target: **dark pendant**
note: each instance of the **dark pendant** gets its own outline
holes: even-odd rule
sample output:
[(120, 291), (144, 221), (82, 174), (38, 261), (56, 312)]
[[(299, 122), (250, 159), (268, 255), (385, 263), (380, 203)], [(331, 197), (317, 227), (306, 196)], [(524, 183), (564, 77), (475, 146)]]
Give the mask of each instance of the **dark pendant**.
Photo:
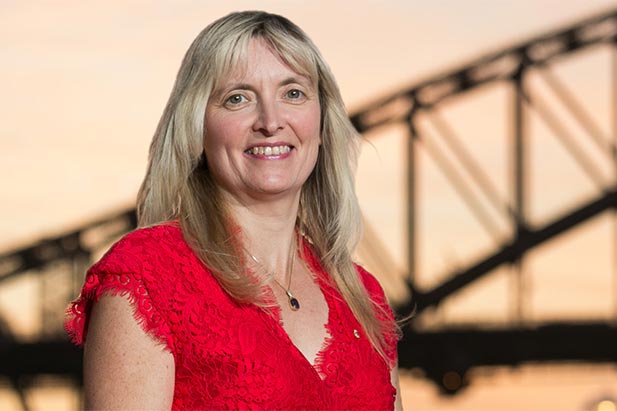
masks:
[(298, 300), (294, 297), (289, 297), (289, 302), (290, 306), (293, 311), (296, 311), (300, 309), (300, 304)]
[(286, 290), (286, 293), (288, 297), (289, 304), (292, 310), (295, 311), (299, 310), (300, 308), (300, 304), (298, 300), (294, 297), (290, 290)]

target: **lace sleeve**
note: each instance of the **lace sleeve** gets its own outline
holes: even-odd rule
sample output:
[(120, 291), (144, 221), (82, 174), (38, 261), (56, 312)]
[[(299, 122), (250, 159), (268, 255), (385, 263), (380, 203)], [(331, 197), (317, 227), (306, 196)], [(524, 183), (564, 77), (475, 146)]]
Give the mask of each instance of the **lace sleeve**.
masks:
[(394, 314), (388, 302), (382, 287), (373, 275), (357, 264), (356, 267), (362, 279), (364, 285), (371, 299), (376, 307), (376, 314), (378, 318), (382, 323), (382, 328), (386, 345), (385, 348), (385, 353), (388, 358), (390, 367), (397, 365), (397, 346), (399, 339), (399, 335), (395, 320)]
[(104, 294), (125, 296), (130, 302), (134, 309), (134, 316), (136, 320), (147, 333), (155, 337), (168, 351), (173, 351), (173, 342), (170, 329), (153, 302), (145, 278), (149, 269), (145, 267), (140, 256), (112, 248), (110, 252), (88, 270), (83, 288), (78, 298), (69, 305), (66, 312), (65, 329), (74, 343), (81, 347), (86, 340), (89, 316), (93, 305)]

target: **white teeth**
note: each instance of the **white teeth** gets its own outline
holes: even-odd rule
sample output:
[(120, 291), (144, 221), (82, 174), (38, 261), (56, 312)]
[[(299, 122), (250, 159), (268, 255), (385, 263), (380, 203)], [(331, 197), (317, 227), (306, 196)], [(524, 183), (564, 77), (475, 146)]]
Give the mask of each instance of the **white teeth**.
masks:
[(254, 147), (246, 151), (251, 154), (256, 155), (274, 156), (287, 153), (291, 151), (290, 147), (286, 145), (282, 145), (280, 146), (273, 146), (275, 147), (270, 146), (262, 147), (264, 146), (258, 147)]

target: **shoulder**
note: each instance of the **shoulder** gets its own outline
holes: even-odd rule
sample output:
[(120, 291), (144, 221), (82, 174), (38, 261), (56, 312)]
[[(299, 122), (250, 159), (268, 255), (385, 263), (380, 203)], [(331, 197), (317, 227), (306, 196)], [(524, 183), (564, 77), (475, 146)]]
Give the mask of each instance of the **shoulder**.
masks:
[(377, 279), (373, 275), (360, 265), (354, 264), (369, 297), (371, 301), (377, 309), (378, 318), (383, 321), (388, 322), (393, 322), (394, 315), (384, 291)]
[(139, 270), (143, 264), (147, 264), (157, 260), (164, 260), (170, 257), (186, 244), (184, 241), (180, 227), (174, 223), (167, 223), (158, 225), (137, 229), (128, 233), (111, 246), (110, 248), (100, 260), (91, 267), (92, 272), (100, 270), (107, 271), (112, 267), (112, 271), (121, 272), (130, 271), (134, 272)]
[(125, 235), (113, 245), (105, 255), (88, 270), (80, 296), (68, 307), (65, 327), (74, 342), (82, 344), (86, 338), (89, 316), (94, 304), (105, 294), (126, 296), (133, 307), (133, 316), (146, 332), (150, 332), (172, 350), (173, 344), (169, 327), (163, 309), (169, 306), (169, 294), (175, 290), (168, 284), (175, 284), (173, 265), (178, 263), (183, 241), (180, 228), (169, 223), (156, 226), (137, 229)]
[(384, 299), (384, 293), (383, 289), (378, 281), (373, 274), (357, 263), (353, 263), (363, 284), (370, 296), (373, 298)]
[(178, 224), (171, 222), (137, 229), (126, 234), (111, 247), (110, 251), (120, 252), (125, 251), (139, 251), (146, 248), (161, 248), (170, 245), (175, 245), (184, 242), (181, 230)]
[(375, 310), (375, 316), (381, 324), (381, 328), (384, 344), (384, 352), (388, 360), (390, 367), (395, 367), (397, 360), (397, 344), (399, 339), (398, 328), (396, 324), (394, 312), (389, 304), (383, 289), (377, 279), (368, 271), (358, 264), (354, 264), (372, 302)]

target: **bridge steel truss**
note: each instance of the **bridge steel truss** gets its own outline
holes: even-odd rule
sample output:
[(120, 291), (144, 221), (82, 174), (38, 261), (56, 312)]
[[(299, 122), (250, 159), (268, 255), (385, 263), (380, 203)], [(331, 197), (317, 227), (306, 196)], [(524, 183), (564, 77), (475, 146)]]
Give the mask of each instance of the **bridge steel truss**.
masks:
[[(535, 361), (573, 361), (617, 363), (617, 317), (611, 322), (558, 323), (527, 327), (522, 323), (512, 329), (447, 328), (427, 331), (416, 326), (416, 321), (424, 312), (435, 308), (457, 292), (492, 273), (500, 266), (509, 265), (519, 270), (519, 294), (521, 289), (522, 260), (526, 253), (600, 214), (617, 209), (617, 10), (587, 19), (569, 27), (551, 32), (475, 60), (454, 70), (438, 75), (376, 101), (352, 114), (351, 119), (358, 131), (365, 133), (393, 124), (402, 124), (407, 128), (406, 157), (408, 244), (408, 285), (412, 298), (397, 307), (397, 312), (402, 319), (412, 315), (411, 325), (403, 328), (403, 336), (399, 349), (400, 367), (417, 368), (438, 385), (443, 393), (454, 394), (468, 384), (467, 373), (474, 366), (514, 365)], [(495, 238), (499, 237), (496, 226), (460, 173), (447, 162), (445, 154), (421, 130), (419, 120), (420, 116), (431, 121), (434, 128), (481, 192), (498, 213), (506, 216), (514, 234), (505, 241), (500, 241), (493, 251), (444, 276), (446, 280), (429, 289), (419, 289), (413, 274), (417, 272), (417, 151), (423, 148), (444, 174), (481, 225)], [(442, 103), (488, 84), (507, 84), (512, 91), (511, 152), (513, 200), (505, 201), (483, 171), (474, 161), (451, 127), (438, 112)], [(528, 188), (526, 124), (528, 120), (525, 110), (534, 110), (597, 188), (598, 195), (539, 225), (530, 225), (526, 210)], [(612, 54), (612, 97), (612, 136), (606, 136), (586, 112), (584, 107), (567, 87), (551, 70), (551, 65), (561, 58), (598, 44), (610, 47)], [(613, 177), (608, 181), (595, 162), (581, 149), (576, 136), (571, 133), (543, 100), (533, 95), (526, 80), (531, 72), (540, 75), (544, 83), (559, 100), (591, 141), (613, 166)], [(617, 252), (613, 246), (614, 259)]]
[[(561, 57), (594, 45), (605, 44), (617, 50), (617, 10), (541, 36), (479, 59), (378, 100), (353, 114), (350, 119), (361, 134), (391, 124), (404, 124), (408, 131), (407, 147), (408, 273), (416, 272), (416, 158), (419, 142), (427, 142), (416, 122), (420, 114), (430, 114), (436, 128), (491, 204), (506, 214), (513, 228), (513, 236), (501, 243), (490, 253), (447, 275), (446, 280), (430, 289), (419, 289), (412, 274), (406, 279), (412, 298), (396, 308), (398, 316), (405, 317), (415, 313), (409, 325), (404, 328), (399, 350), (400, 367), (420, 369), (447, 394), (456, 393), (467, 384), (466, 373), (475, 366), (494, 365), (515, 365), (530, 361), (554, 361), (617, 362), (617, 327), (614, 322), (560, 323), (527, 328), (523, 325), (506, 329), (449, 328), (426, 331), (415, 325), (425, 311), (438, 306), (455, 293), (486, 276), (502, 265), (518, 265), (527, 252), (604, 212), (617, 208), (617, 178), (607, 183), (590, 159), (579, 150), (574, 139), (545, 105), (530, 94), (525, 79), (530, 70), (541, 70), (546, 82), (592, 139), (614, 163), (617, 175), (617, 51), (613, 61), (613, 140), (607, 139), (564, 85), (550, 71), (550, 65)], [(50, 297), (58, 288), (58, 281), (47, 282), (42, 288), (41, 299), (57, 301), (49, 304), (43, 302), (42, 329), (38, 340), (26, 343), (18, 341), (4, 319), (0, 318), (0, 376), (8, 379), (18, 392), (24, 409), (28, 409), (25, 391), (38, 375), (66, 376), (81, 385), (81, 352), (69, 343), (58, 325), (58, 313), (82, 282), (84, 268), (104, 244), (136, 226), (135, 210), (128, 210), (108, 216), (65, 233), (0, 255), (0, 286), (20, 276), (31, 274), (39, 277), (59, 262), (69, 263), (70, 270), (63, 270), (68, 288), (59, 302)], [(449, 124), (436, 113), (442, 102), (486, 84), (498, 82), (509, 83), (513, 91), (512, 160), (514, 167), (514, 197), (512, 201), (504, 201), (458, 141)], [(526, 219), (525, 138), (525, 107), (534, 108), (598, 187), (597, 196), (538, 226), (531, 226)], [(437, 149), (425, 144), (426, 149), (485, 228), (494, 233), (494, 226), (455, 170), (451, 168)]]

